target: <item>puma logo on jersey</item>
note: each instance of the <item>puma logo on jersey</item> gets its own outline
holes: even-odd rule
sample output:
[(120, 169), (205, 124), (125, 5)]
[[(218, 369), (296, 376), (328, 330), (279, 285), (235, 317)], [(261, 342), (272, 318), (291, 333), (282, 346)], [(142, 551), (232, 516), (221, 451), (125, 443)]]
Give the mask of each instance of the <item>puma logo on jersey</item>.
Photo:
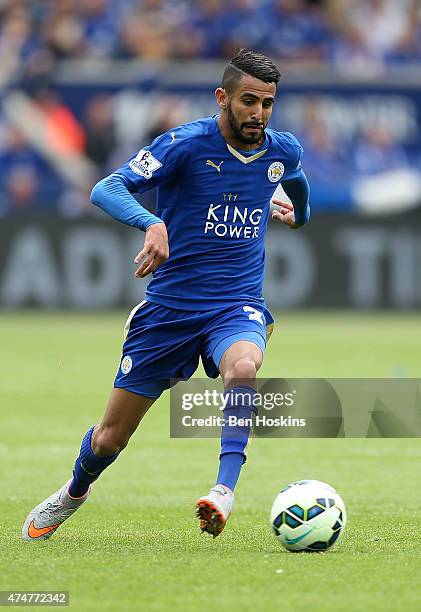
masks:
[(223, 161), (220, 162), (219, 165), (217, 165), (212, 161), (208, 159), (206, 162), (206, 165), (208, 165), (216, 169), (219, 174), (221, 171), (221, 167), (223, 163)]

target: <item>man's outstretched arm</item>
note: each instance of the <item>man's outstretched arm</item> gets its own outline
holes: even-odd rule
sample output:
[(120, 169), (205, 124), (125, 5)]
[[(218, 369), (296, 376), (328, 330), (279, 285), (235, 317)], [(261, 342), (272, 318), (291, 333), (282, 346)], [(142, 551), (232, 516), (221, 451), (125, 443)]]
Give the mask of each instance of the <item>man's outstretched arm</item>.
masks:
[(114, 173), (98, 182), (94, 187), (91, 193), (91, 202), (103, 210), (113, 218), (123, 223), (137, 228), (146, 231), (144, 246), (134, 260), (135, 264), (140, 264), (135, 272), (135, 276), (142, 278), (153, 272), (169, 258), (168, 238), (165, 224), (162, 220), (145, 209), (131, 194), (129, 190), (129, 180), (122, 175)]
[(156, 223), (164, 223), (157, 217), (144, 208), (132, 195), (129, 188), (130, 182), (125, 176), (117, 173), (113, 173), (100, 181), (95, 185), (91, 193), (91, 202), (118, 221), (145, 231), (152, 225)]
[(308, 222), (310, 218), (310, 211), (309, 200), (310, 190), (307, 178), (302, 171), (298, 177), (283, 182), (282, 186), (285, 192), (291, 200), (292, 204), (274, 198), (272, 202), (281, 208), (272, 213), (272, 218), (279, 220), (293, 229), (297, 229)]

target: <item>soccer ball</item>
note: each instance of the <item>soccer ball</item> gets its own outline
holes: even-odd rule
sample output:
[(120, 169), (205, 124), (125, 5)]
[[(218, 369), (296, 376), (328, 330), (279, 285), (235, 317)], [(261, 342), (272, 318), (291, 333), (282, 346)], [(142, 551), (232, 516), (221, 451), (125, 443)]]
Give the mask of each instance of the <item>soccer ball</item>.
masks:
[(324, 551), (332, 547), (342, 534), (346, 523), (346, 514), (344, 502), (337, 492), (329, 484), (316, 480), (300, 480), (289, 485), (280, 492), (274, 501), (270, 516), (270, 522), (275, 536), (287, 550), (312, 552), (317, 551)]

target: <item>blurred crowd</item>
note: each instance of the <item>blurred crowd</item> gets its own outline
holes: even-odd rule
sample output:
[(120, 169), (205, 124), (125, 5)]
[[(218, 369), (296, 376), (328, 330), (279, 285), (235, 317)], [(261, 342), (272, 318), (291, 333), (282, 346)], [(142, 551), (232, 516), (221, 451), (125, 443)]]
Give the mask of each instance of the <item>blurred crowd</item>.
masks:
[[(141, 94), (134, 100), (132, 92), (119, 110), (118, 94), (97, 93), (89, 97), (79, 117), (61, 100), (57, 92), (44, 90), (31, 99), (31, 105), (38, 114), (37, 123), (42, 131), (42, 141), (33, 142), (24, 109), (18, 109), (16, 114), (23, 122), (0, 120), (0, 215), (56, 211), (67, 217), (102, 214), (89, 203), (89, 192), (95, 182), (118, 167), (157, 136), (182, 123), (198, 117), (198, 110), (193, 100), (188, 100), (181, 94)], [(305, 95), (297, 102), (296, 95), (288, 104), (296, 110), (298, 103), (301, 109), (295, 120), (289, 116), (283, 117), (288, 96), (284, 97), (274, 109), (278, 115), (271, 124), (294, 132), (304, 147), (303, 164), (312, 188), (312, 203), (316, 211), (351, 210), (355, 207), (352, 192), (357, 182), (370, 177), (379, 177), (381, 181), (392, 172), (418, 172), (421, 165), (421, 139), (412, 132), (409, 141), (402, 132), (399, 119), (396, 126), (389, 124), (388, 117), (376, 120), (369, 119), (346, 134), (333, 125), (330, 105), (333, 99), (328, 95)], [(151, 191), (141, 197), (141, 203), (153, 210), (155, 203), (155, 193)], [(144, 106), (138, 109), (138, 114), (132, 110), (141, 101)], [(399, 176), (396, 180), (406, 182), (408, 178)]]
[[(105, 92), (89, 95), (82, 105), (75, 107), (51, 85), (50, 78), (57, 61), (95, 58), (156, 60), (229, 57), (241, 47), (253, 48), (274, 58), (285, 71), (322, 65), (342, 73), (377, 74), (392, 65), (421, 62), (421, 0), (0, 0), (0, 101), (10, 82), (18, 83), (31, 102), (32, 123), (42, 125), (42, 143), (22, 122), (23, 111), (0, 106), (0, 215), (38, 210), (57, 210), (70, 216), (96, 211), (89, 203), (89, 186), (135, 153), (134, 143), (144, 145), (167, 129), (198, 116), (196, 109), (186, 106), (182, 98), (160, 96), (159, 104), (153, 102), (154, 112), (148, 131), (135, 133), (133, 118), (124, 117), (133, 138), (123, 138), (114, 95)], [(328, 115), (323, 112), (319, 99), (313, 98), (307, 105), (298, 126), (280, 126), (297, 133), (304, 145), (306, 171), (312, 184), (314, 198), (340, 206), (347, 198), (344, 191), (357, 176), (374, 175), (397, 169), (414, 167), (420, 164), (420, 136), (414, 134), (414, 147), (403, 146), (398, 134), (383, 123), (366, 126), (346, 141), (331, 129)], [(72, 179), (72, 169), (86, 177), (85, 185)]]
[(278, 60), (289, 60), (293, 62), (327, 62), (333, 65), (363, 67), (368, 63), (380, 64), (421, 59), (421, 8), (419, 0), (0, 0), (0, 70), (13, 69), (46, 51), (56, 59), (93, 57), (158, 59), (179, 58), (222, 58), (230, 56), (239, 47), (257, 48)]

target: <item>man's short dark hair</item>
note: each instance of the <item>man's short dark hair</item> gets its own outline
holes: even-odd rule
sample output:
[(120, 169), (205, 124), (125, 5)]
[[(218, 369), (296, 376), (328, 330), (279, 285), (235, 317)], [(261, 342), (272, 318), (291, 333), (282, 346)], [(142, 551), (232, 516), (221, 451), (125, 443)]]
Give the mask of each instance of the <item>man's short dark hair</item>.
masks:
[(273, 83), (277, 84), (281, 76), (277, 66), (273, 63), (271, 59), (262, 54), (246, 49), (242, 49), (231, 60), (224, 72), (222, 80), (222, 86), (230, 96), (236, 88), (241, 78), (245, 75), (249, 75), (267, 83)]

